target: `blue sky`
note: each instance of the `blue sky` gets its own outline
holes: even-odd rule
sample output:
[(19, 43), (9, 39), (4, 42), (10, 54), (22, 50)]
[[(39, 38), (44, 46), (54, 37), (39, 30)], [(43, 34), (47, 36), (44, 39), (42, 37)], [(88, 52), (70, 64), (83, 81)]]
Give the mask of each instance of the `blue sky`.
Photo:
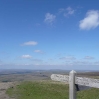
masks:
[(0, 0), (0, 69), (63, 69), (70, 70), (72, 69), (77, 70), (75, 69), (83, 70), (87, 69), (88, 70), (99, 70), (99, 16), (99, 0), (92, 1), (78, 0)]

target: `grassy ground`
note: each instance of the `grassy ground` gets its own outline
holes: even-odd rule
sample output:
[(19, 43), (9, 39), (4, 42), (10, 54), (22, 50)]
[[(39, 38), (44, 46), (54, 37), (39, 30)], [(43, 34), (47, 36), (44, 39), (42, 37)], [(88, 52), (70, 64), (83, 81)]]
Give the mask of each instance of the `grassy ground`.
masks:
[[(24, 82), (19, 85), (15, 86), (17, 87), (12, 87), (8, 89), (6, 93), (11, 97), (16, 97), (16, 99), (69, 99), (69, 91), (68, 93), (69, 88), (68, 85), (62, 83), (58, 83), (46, 81), (42, 81), (38, 82), (37, 81), (35, 82)], [(92, 89), (81, 91), (77, 92), (77, 99), (99, 99), (99, 89), (92, 88)]]

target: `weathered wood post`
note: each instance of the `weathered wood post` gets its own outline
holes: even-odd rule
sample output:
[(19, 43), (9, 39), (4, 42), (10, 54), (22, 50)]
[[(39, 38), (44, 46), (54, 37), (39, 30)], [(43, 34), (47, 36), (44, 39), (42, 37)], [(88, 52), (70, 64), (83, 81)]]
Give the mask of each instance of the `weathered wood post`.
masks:
[(76, 95), (75, 84), (75, 77), (76, 73), (73, 69), (69, 74), (69, 99), (76, 99)]

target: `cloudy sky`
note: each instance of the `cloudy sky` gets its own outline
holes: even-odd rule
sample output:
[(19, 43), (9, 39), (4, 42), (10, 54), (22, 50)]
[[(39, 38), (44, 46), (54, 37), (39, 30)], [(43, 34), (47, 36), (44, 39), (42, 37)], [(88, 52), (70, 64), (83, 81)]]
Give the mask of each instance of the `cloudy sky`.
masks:
[(99, 70), (99, 0), (94, 0), (96, 1), (90, 0), (91, 1), (83, 0), (0, 0), (0, 69), (60, 69), (73, 70), (71, 69), (77, 70), (75, 69), (84, 70)]

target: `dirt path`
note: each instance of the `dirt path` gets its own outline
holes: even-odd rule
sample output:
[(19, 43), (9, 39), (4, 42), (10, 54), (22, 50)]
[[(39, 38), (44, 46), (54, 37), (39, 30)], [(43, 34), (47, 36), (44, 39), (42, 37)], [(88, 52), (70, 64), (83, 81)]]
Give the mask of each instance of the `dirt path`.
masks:
[[(6, 83), (0, 83), (0, 99), (12, 99), (12, 98), (8, 98), (10, 97), (6, 94), (6, 90), (10, 87), (14, 85), (14, 83), (12, 82), (8, 82)], [(13, 98), (13, 99), (14, 99), (15, 98)]]

